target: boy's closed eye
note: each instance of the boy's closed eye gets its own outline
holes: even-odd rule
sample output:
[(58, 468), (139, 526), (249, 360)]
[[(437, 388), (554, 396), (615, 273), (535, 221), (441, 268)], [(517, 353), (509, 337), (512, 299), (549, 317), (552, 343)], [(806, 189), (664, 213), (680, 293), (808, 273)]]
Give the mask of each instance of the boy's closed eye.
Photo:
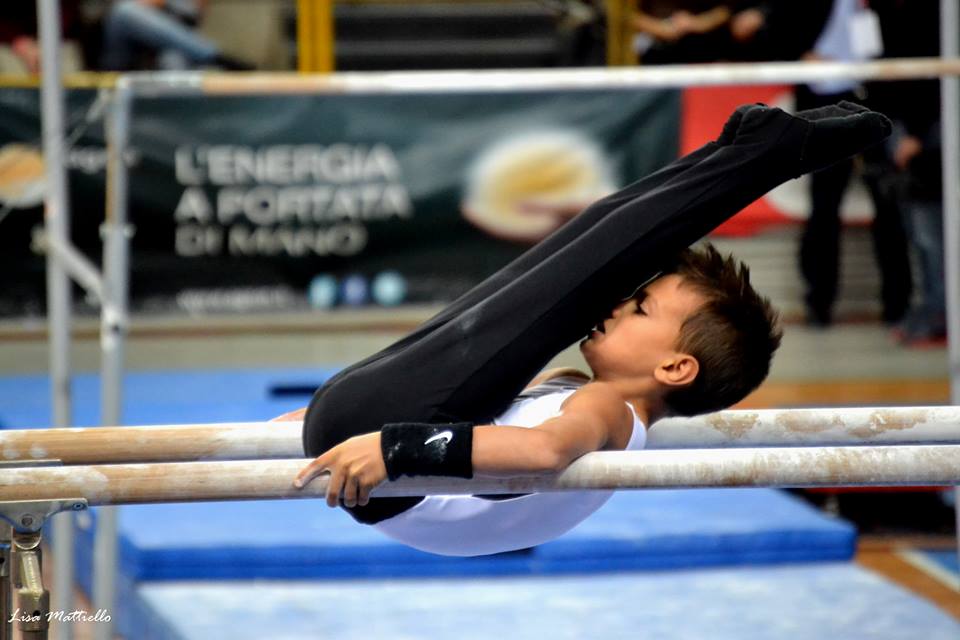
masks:
[(636, 307), (635, 312), (642, 315), (646, 315), (646, 312), (643, 306), (647, 298), (647, 294), (645, 290), (639, 290), (633, 297), (634, 301), (635, 299)]

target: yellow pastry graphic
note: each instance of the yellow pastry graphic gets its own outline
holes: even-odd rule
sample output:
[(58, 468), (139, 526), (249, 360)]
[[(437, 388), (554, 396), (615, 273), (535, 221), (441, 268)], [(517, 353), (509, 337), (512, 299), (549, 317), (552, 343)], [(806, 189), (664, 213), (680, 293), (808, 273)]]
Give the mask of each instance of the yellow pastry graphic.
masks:
[(36, 206), (42, 203), (45, 190), (45, 178), (43, 158), (38, 150), (27, 145), (13, 143), (0, 148), (0, 205), (13, 208), (23, 208)]
[(468, 174), (466, 194), (462, 207), (463, 215), (473, 224), (493, 236), (514, 241), (537, 242), (560, 226), (595, 200), (611, 192), (614, 188), (606, 162), (596, 145), (580, 135), (566, 132), (547, 132), (514, 136), (499, 142), (482, 153)]

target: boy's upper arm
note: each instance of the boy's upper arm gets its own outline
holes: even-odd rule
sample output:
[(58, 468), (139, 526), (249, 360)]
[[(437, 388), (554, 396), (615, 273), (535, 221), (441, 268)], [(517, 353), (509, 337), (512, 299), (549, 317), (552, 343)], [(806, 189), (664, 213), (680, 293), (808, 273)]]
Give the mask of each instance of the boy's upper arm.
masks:
[(556, 437), (558, 448), (572, 460), (586, 453), (603, 449), (608, 443), (613, 435), (633, 424), (631, 413), (620, 395), (604, 383), (592, 383), (583, 386), (563, 402), (561, 415), (546, 421), (536, 428), (551, 432)]

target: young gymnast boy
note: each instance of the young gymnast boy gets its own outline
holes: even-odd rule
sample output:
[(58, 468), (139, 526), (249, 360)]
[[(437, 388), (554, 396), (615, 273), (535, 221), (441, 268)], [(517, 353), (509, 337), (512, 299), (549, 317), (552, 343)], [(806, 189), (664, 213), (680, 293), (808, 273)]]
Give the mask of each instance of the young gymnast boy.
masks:
[[(727, 408), (761, 384), (780, 339), (776, 313), (751, 287), (746, 267), (708, 247), (699, 251), (686, 248), (733, 214), (780, 183), (858, 153), (889, 135), (888, 119), (849, 102), (793, 115), (760, 104), (741, 107), (730, 117), (718, 139), (653, 174), (601, 200), (396, 343), (335, 375), (316, 392), (304, 416), (304, 450), (315, 458), (293, 481), (300, 488), (324, 471), (330, 474), (327, 502), (409, 546), (447, 555), (478, 555), (530, 547), (559, 536), (590, 515), (608, 499), (611, 492), (562, 492), (500, 497), (463, 495), (370, 499), (370, 491), (389, 478), (423, 475), (471, 478), (473, 474), (510, 476), (558, 471), (588, 451), (643, 448), (646, 428), (666, 415), (692, 415)], [(553, 356), (577, 340), (593, 376), (567, 370), (538, 373)]]

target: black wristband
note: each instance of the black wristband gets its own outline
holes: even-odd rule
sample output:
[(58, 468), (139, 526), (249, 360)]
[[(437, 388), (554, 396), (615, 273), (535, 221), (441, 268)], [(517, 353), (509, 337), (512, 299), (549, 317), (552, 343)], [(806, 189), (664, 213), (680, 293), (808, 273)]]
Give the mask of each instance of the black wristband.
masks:
[(424, 475), (469, 478), (473, 478), (472, 459), (473, 424), (468, 422), (446, 424), (408, 423), (386, 423), (381, 430), (381, 449), (389, 480), (393, 481), (403, 475), (412, 476)]

